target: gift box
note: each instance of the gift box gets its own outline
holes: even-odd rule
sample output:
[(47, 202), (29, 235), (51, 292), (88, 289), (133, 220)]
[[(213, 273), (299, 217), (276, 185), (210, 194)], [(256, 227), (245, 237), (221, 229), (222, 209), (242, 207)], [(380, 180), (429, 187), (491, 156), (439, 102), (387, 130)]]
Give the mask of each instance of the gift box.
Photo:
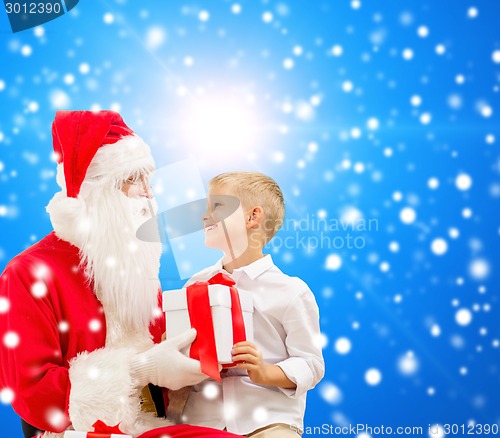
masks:
[[(184, 353), (202, 362), (202, 371), (214, 378), (220, 379), (217, 363), (227, 367), (233, 366), (231, 351), (234, 344), (245, 340), (253, 342), (253, 301), (252, 294), (243, 290), (237, 290), (234, 286), (234, 282), (229, 276), (218, 274), (206, 282), (197, 282), (185, 288), (178, 290), (163, 291), (163, 309), (166, 313), (166, 331), (167, 339), (183, 333), (193, 327), (197, 329), (197, 337), (193, 343)], [(210, 375), (205, 365), (208, 361), (215, 362), (215, 368)]]

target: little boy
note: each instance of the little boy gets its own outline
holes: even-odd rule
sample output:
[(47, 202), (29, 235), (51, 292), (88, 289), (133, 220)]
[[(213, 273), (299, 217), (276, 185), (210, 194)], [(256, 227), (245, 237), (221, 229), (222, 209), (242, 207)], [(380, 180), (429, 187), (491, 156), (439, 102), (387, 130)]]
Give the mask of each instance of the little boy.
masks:
[(186, 423), (213, 427), (256, 438), (296, 437), (302, 428), (306, 401), (306, 392), (314, 387), (324, 376), (324, 364), (320, 343), (319, 314), (314, 295), (302, 280), (287, 275), (274, 265), (270, 255), (263, 255), (263, 248), (280, 228), (284, 218), (284, 204), (282, 192), (276, 182), (269, 177), (255, 172), (231, 172), (216, 176), (209, 182), (208, 209), (203, 219), (207, 246), (223, 250), (224, 256), (219, 262), (192, 277), (187, 284), (207, 280), (220, 271), (234, 279), (237, 287), (252, 293), (254, 305), (254, 343), (242, 342), (232, 346), (233, 361), (244, 361), (221, 373), (222, 383), (209, 379), (192, 387), (182, 418)]

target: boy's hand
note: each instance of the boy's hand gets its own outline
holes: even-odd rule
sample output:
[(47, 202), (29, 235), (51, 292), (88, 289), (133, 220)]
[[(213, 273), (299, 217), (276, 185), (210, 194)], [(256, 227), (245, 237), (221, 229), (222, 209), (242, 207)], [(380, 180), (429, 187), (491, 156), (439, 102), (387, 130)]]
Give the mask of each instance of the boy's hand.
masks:
[(233, 346), (232, 353), (234, 362), (243, 361), (243, 363), (236, 364), (237, 368), (246, 369), (250, 378), (254, 383), (263, 385), (267, 384), (266, 366), (263, 361), (262, 354), (255, 344), (253, 344), (247, 341), (237, 343)]

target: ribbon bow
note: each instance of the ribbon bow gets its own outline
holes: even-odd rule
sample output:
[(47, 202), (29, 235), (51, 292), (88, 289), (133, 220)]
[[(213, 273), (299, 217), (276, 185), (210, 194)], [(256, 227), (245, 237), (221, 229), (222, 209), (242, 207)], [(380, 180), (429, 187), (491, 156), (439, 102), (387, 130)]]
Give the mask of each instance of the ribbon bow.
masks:
[[(190, 316), (191, 324), (197, 331), (197, 336), (190, 349), (190, 357), (194, 359), (200, 360), (202, 372), (212, 378), (219, 381), (221, 380), (218, 363), (212, 315), (210, 307), (210, 300), (208, 286), (216, 284), (224, 285), (229, 287), (231, 300), (231, 310), (233, 334), (233, 345), (246, 340), (245, 330), (241, 305), (237, 289), (234, 287), (235, 281), (222, 273), (218, 273), (207, 281), (203, 282), (196, 282), (186, 288), (188, 311)], [(224, 365), (224, 368), (235, 366), (235, 363)]]
[(109, 426), (101, 420), (97, 420), (92, 426), (94, 427), (94, 431), (97, 433), (108, 434), (123, 434), (119, 427), (120, 423), (114, 426)]

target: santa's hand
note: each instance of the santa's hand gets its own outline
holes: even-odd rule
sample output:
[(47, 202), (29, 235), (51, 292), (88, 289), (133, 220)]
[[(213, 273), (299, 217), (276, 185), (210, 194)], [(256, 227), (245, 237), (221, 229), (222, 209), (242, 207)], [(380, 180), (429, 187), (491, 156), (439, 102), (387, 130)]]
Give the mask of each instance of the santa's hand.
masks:
[(142, 387), (150, 383), (158, 386), (175, 390), (179, 389), (183, 387), (196, 384), (207, 378), (207, 376), (201, 372), (200, 362), (185, 356), (179, 351), (192, 343), (196, 337), (196, 329), (190, 329), (190, 330), (178, 336), (155, 345), (148, 350), (135, 356), (131, 363), (131, 374), (139, 387)]

